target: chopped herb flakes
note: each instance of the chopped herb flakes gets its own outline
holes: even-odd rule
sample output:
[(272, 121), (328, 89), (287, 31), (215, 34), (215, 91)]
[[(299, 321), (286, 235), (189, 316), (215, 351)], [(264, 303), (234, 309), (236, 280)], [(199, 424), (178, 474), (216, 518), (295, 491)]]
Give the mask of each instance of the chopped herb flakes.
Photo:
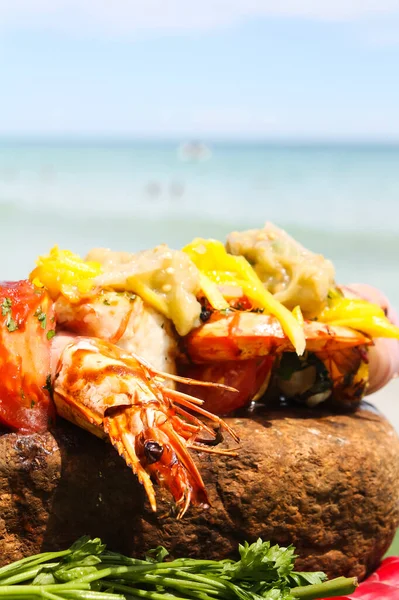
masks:
[(55, 335), (55, 331), (56, 330), (52, 329), (48, 331), (46, 336), (47, 338), (47, 340), (51, 340)]
[(10, 298), (6, 297), (3, 301), (1, 305), (1, 312), (2, 316), (6, 316), (7, 314), (11, 313), (12, 302)]
[(6, 323), (7, 328), (9, 332), (12, 332), (18, 329), (18, 326), (15, 320), (9, 315), (8, 316)]
[(14, 319), (12, 317), (12, 302), (10, 298), (6, 297), (3, 301), (1, 305), (1, 312), (2, 316), (6, 316), (7, 318), (5, 324), (9, 332), (12, 332), (18, 329), (18, 325)]
[(35, 312), (34, 315), (35, 316), (36, 316), (39, 321), (41, 325), (42, 329), (46, 329), (47, 321), (47, 314), (42, 311), (42, 307), (40, 305)]

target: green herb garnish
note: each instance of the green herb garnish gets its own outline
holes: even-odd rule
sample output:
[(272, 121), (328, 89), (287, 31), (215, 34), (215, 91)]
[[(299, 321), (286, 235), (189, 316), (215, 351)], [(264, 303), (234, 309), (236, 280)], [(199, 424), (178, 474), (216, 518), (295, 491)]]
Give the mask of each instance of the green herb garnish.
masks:
[(55, 331), (56, 330), (52, 329), (48, 331), (46, 335), (47, 339), (47, 340), (51, 340), (55, 335)]
[(342, 578), (326, 581), (326, 575), (320, 572), (306, 573), (293, 571), (295, 556), (293, 547), (285, 548), (260, 540), (250, 545), (246, 543), (239, 547), (240, 561), (216, 560), (178, 559), (168, 562), (163, 562), (169, 553), (161, 546), (147, 553), (146, 560), (139, 560), (106, 550), (100, 539), (83, 537), (67, 550), (40, 554), (17, 561), (0, 569), (0, 599), (13, 600), (29, 598), (39, 600), (126, 600), (133, 597), (151, 600), (270, 600), (286, 600), (323, 598), (352, 593), (358, 584), (356, 578)]
[(1, 312), (2, 316), (6, 316), (7, 314), (11, 313), (12, 302), (10, 298), (6, 297), (3, 301), (1, 305)]
[(12, 332), (18, 329), (18, 325), (14, 319), (9, 315), (8, 315), (6, 323), (6, 326), (9, 332)]
[(34, 316), (36, 316), (39, 321), (41, 325), (42, 329), (46, 329), (47, 321), (47, 317), (46, 313), (43, 312), (41, 306), (39, 306), (36, 311), (35, 310)]
[(1, 312), (2, 316), (6, 316), (7, 318), (5, 324), (9, 332), (12, 332), (18, 329), (18, 325), (16, 321), (12, 318), (12, 300), (8, 297), (6, 297), (3, 301), (1, 305)]

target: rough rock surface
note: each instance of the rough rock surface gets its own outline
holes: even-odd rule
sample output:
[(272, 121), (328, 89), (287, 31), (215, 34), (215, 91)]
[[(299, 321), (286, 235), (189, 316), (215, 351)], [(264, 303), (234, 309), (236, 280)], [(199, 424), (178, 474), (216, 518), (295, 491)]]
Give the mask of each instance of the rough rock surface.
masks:
[(299, 569), (324, 570), (331, 576), (352, 574), (362, 578), (375, 567), (390, 544), (399, 521), (399, 441), (390, 424), (370, 407), (365, 406), (352, 415), (334, 415), (306, 410), (267, 412), (229, 420), (242, 439), (242, 447), (236, 459), (203, 454), (196, 457), (213, 503), (209, 510), (191, 508), (182, 521), (176, 521), (170, 513), (167, 494), (158, 490), (158, 514), (151, 513), (141, 486), (110, 445), (64, 422), (52, 433), (27, 436), (4, 434), (0, 437), (0, 565), (42, 550), (66, 547), (83, 533), (101, 537), (112, 549), (135, 555), (160, 544), (165, 545), (172, 554), (220, 558), (235, 555), (238, 542), (255, 540), (258, 536), (285, 545), (294, 543), (301, 558), (296, 562)]

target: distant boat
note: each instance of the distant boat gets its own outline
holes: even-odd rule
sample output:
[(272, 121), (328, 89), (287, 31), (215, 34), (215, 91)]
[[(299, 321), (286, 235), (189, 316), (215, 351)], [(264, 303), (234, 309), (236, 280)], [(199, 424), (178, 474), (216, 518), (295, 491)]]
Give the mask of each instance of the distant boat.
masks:
[(183, 161), (201, 162), (211, 159), (212, 153), (210, 147), (203, 143), (194, 141), (195, 142), (186, 142), (181, 144), (178, 149), (178, 155), (179, 159)]

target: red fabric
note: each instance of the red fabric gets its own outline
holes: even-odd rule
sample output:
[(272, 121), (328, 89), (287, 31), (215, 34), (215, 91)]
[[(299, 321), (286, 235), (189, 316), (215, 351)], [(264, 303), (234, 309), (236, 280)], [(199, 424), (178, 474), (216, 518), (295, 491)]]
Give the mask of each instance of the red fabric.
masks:
[(368, 579), (361, 583), (355, 592), (349, 595), (336, 598), (336, 600), (399, 600), (399, 557), (388, 557), (382, 562), (380, 566)]

